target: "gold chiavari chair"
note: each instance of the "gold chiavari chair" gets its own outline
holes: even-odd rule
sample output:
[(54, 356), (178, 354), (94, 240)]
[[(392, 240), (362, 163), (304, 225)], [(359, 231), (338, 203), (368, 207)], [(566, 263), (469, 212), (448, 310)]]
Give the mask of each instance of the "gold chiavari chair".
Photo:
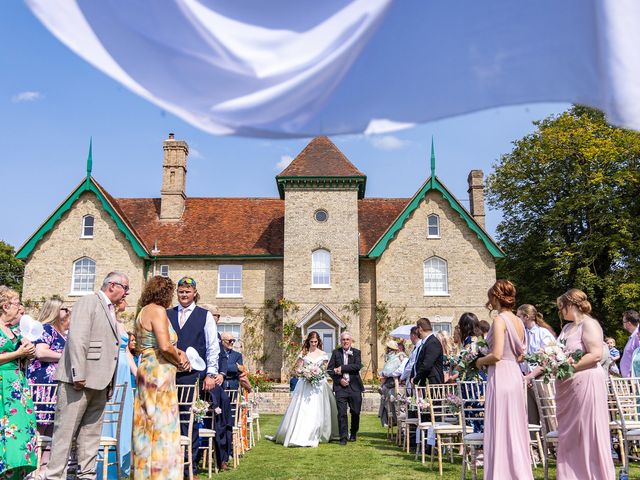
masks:
[[(458, 387), (454, 384), (429, 384), (426, 388), (426, 400), (428, 407), (430, 423), (426, 432), (431, 432), (435, 437), (435, 445), (432, 446), (431, 453), (431, 468), (433, 468), (434, 454), (434, 449), (437, 453), (438, 457), (439, 474), (442, 478), (443, 472), (442, 460), (443, 452), (443, 447), (449, 447), (451, 454), (451, 461), (453, 461), (453, 449), (462, 445), (461, 439), (462, 433), (462, 423), (460, 409), (452, 409), (452, 399), (459, 399), (458, 394)], [(423, 462), (424, 464), (425, 439), (424, 430), (421, 424), (422, 437), (421, 435)]]
[(558, 444), (558, 429), (556, 413), (555, 390), (555, 383), (552, 381), (546, 384), (542, 379), (537, 379), (533, 381), (534, 394), (540, 417), (542, 435), (544, 476), (545, 480), (548, 480), (548, 470), (550, 454), (550, 446)]
[(189, 476), (189, 480), (193, 480), (193, 455), (192, 451), (193, 423), (194, 418), (193, 405), (198, 397), (198, 382), (194, 385), (177, 385), (178, 403), (180, 410), (180, 424), (184, 424), (188, 425), (188, 432), (187, 436), (181, 435), (180, 443), (184, 459), (186, 451), (186, 458), (184, 461), (184, 467), (188, 468)]
[(34, 477), (38, 478), (42, 463), (43, 453), (51, 448), (51, 436), (41, 432), (51, 433), (53, 429), (58, 383), (54, 384), (34, 384), (30, 385), (31, 395), (32, 396), (38, 429), (37, 436), (37, 466)]
[(620, 423), (623, 440), (621, 451), (623, 465), (623, 469), (628, 472), (629, 458), (637, 459), (639, 458), (631, 455), (631, 444), (640, 441), (640, 378), (635, 377), (625, 378), (619, 378), (611, 377), (610, 379), (618, 411), (618, 419)]
[[(111, 397), (106, 404), (103, 416), (103, 425), (113, 425), (115, 428), (115, 436), (101, 436), (99, 446), (102, 451), (102, 457), (97, 460), (102, 462), (102, 478), (108, 479), (108, 468), (111, 464), (116, 466), (117, 478), (121, 478), (121, 463), (120, 442), (119, 442), (122, 420), (126, 391), (126, 384), (118, 384), (113, 389)], [(109, 453), (113, 447), (115, 454), (115, 462), (109, 462)]]
[(215, 426), (215, 418), (214, 403), (212, 402), (209, 393), (205, 392), (206, 399), (209, 404), (209, 408), (203, 419), (204, 427), (199, 428), (199, 437), (206, 441), (206, 445), (199, 448), (204, 451), (203, 458), (203, 468), (207, 469), (209, 479), (212, 478), (212, 472), (218, 473), (215, 451), (215, 441), (216, 433), (214, 428)]
[[(476, 449), (483, 447), (484, 439), (484, 424), (485, 416), (484, 412), (485, 404), (485, 396), (486, 382), (480, 381), (462, 381), (457, 384), (459, 397), (461, 402), (462, 424), (462, 441), (463, 447), (461, 480), (465, 479), (468, 466), (472, 465), (472, 479), (476, 480), (477, 474)], [(471, 458), (470, 462), (466, 461), (469, 454)]]
[(240, 388), (236, 389), (225, 391), (230, 401), (232, 418), (233, 418), (233, 428), (232, 432), (233, 444), (233, 467), (237, 468), (241, 451), (240, 430), (239, 424), (240, 418)]

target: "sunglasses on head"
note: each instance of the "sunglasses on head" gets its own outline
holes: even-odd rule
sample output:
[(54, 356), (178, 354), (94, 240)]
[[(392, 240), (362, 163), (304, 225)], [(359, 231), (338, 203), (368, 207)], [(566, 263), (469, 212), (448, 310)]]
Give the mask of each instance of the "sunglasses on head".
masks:
[(196, 282), (193, 278), (189, 277), (184, 277), (178, 281), (178, 286), (182, 286), (185, 285), (189, 286), (194, 287), (196, 286)]

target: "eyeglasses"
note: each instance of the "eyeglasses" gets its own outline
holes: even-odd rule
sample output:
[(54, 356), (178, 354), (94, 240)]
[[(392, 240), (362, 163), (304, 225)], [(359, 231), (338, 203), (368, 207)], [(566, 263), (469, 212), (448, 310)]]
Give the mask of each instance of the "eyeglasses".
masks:
[(128, 285), (124, 285), (120, 283), (116, 282), (111, 282), (112, 284), (120, 286), (126, 292), (128, 292), (130, 288)]
[(225, 342), (232, 344), (236, 342), (236, 340), (234, 339), (229, 339), (227, 340), (222, 340)]

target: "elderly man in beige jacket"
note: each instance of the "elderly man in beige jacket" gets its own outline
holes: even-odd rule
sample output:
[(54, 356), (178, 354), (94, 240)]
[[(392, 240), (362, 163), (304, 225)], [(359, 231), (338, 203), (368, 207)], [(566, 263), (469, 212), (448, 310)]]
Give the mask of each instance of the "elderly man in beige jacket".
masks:
[(116, 325), (115, 305), (129, 293), (129, 280), (126, 274), (111, 271), (106, 277), (99, 292), (82, 297), (74, 306), (66, 344), (55, 377), (59, 382), (57, 401), (50, 459), (46, 471), (46, 479), (55, 480), (64, 479), (72, 442), (76, 439), (78, 464), (77, 479), (94, 479), (96, 475), (96, 459), (99, 447), (104, 409), (115, 378), (120, 340)]

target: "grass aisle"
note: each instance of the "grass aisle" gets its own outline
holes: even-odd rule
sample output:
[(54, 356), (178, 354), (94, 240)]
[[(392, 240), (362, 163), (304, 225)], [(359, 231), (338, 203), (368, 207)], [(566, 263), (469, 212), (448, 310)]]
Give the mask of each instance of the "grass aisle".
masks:
[[(285, 448), (281, 445), (277, 445), (263, 438), (255, 447), (242, 458), (238, 469), (221, 474), (216, 478), (225, 479), (366, 479), (387, 479), (438, 478), (437, 461), (432, 471), (428, 463), (423, 467), (419, 461), (414, 460), (414, 454), (408, 455), (386, 440), (386, 433), (375, 416), (363, 415), (361, 419), (361, 427), (357, 442), (342, 446), (336, 443), (322, 444), (317, 448)], [(261, 434), (273, 435), (280, 421), (281, 415), (261, 415)], [(459, 479), (461, 466), (457, 457), (458, 464), (444, 463), (444, 479), (448, 480)], [(636, 465), (632, 470), (630, 478), (640, 478), (640, 470)], [(543, 479), (543, 470), (540, 465), (534, 473), (535, 479)], [(555, 469), (551, 468), (549, 478), (555, 478)]]

